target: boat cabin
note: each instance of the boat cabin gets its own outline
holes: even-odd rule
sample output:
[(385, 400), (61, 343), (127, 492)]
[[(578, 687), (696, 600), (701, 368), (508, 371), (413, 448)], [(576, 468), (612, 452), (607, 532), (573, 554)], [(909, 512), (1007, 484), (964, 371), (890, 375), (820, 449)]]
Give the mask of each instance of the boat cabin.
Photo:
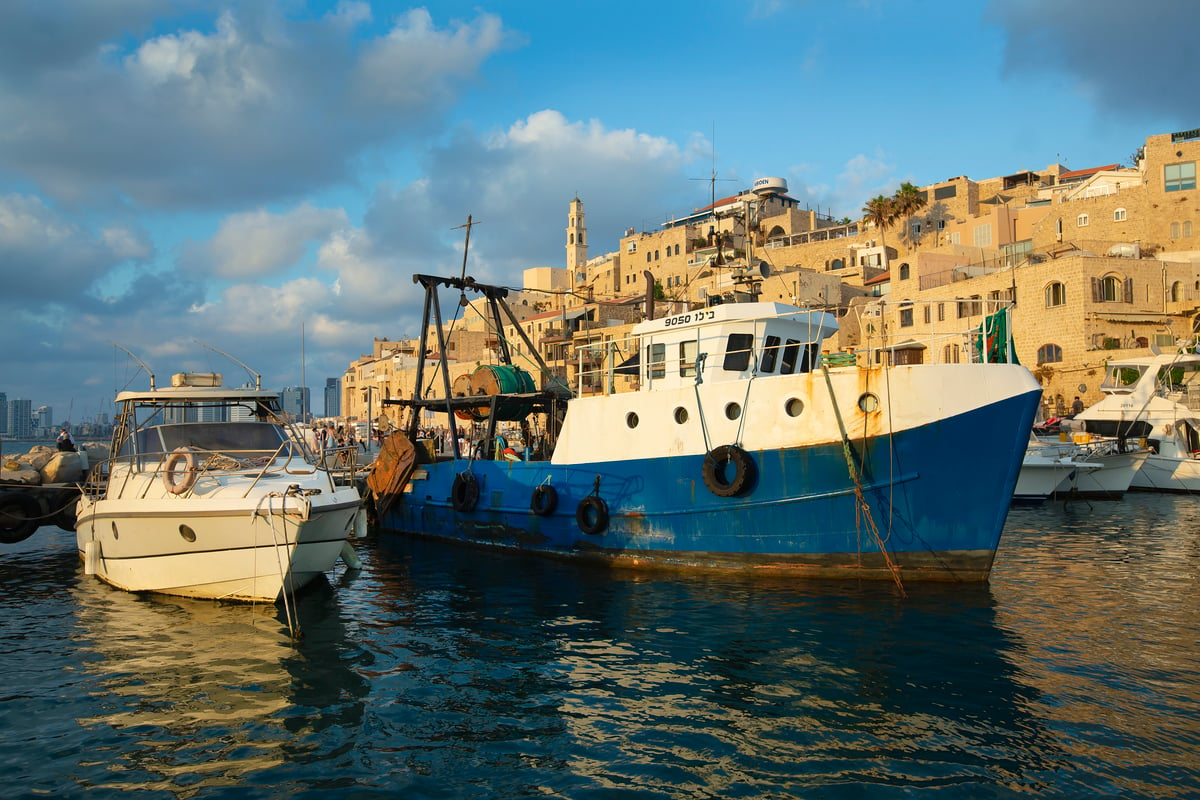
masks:
[(819, 367), (822, 341), (838, 332), (838, 323), (834, 316), (824, 311), (804, 310), (774, 302), (718, 305), (641, 323), (633, 328), (632, 335), (641, 342), (637, 362), (643, 390), (670, 389), (693, 385), (698, 381), (716, 382), (744, 380), (753, 377), (807, 373)]

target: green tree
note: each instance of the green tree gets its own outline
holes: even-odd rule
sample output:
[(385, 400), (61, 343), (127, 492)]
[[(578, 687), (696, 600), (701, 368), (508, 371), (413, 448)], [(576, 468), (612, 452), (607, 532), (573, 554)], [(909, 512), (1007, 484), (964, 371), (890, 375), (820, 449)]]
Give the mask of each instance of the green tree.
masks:
[(912, 230), (912, 219), (914, 215), (926, 206), (928, 201), (926, 195), (916, 186), (909, 182), (903, 182), (893, 196), (892, 201), (896, 218), (905, 218), (905, 226), (902, 238), (909, 243), (910, 251), (914, 243), (915, 237)]
[(886, 250), (886, 243), (885, 230), (894, 223), (896, 216), (894, 200), (881, 194), (867, 201), (863, 208), (864, 220), (869, 223), (874, 224), (880, 231), (883, 244)]

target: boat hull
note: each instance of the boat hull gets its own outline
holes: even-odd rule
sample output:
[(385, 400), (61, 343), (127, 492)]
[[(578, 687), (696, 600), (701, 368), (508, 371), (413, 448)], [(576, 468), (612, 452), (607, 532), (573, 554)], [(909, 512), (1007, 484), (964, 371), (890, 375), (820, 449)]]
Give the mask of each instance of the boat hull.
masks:
[(1180, 458), (1151, 453), (1145, 460), (1134, 476), (1130, 486), (1132, 490), (1191, 494), (1200, 493), (1200, 460), (1189, 458)]
[(86, 568), (102, 580), (121, 589), (200, 598), (273, 603), (286, 593), (293, 593), (335, 565), (361, 504), (357, 491), (351, 487), (312, 498), (309, 508), (270, 508), (253, 497), (236, 504), (227, 502), (143, 500), (132, 511), (127, 502), (82, 500), (78, 509), (77, 544)]
[[(385, 528), (491, 547), (525, 550), (622, 566), (726, 570), (747, 570), (824, 577), (982, 581), (990, 572), (1038, 400), (1038, 391), (1028, 391), (886, 435), (851, 439), (850, 450), (860, 480), (854, 481), (842, 441), (749, 450), (757, 477), (742, 496), (722, 497), (710, 492), (702, 478), (703, 453), (572, 463), (448, 461), (418, 466), (406, 492), (390, 505), (381, 522)], [(596, 533), (586, 533), (576, 512), (589, 496), (602, 498), (609, 512), (608, 525)], [(479, 485), (478, 503), (470, 511), (455, 507), (454, 477), (469, 470)], [(553, 513), (539, 515), (530, 508), (534, 488), (547, 483), (555, 489), (558, 504)], [(972, 451), (992, 454), (967, 466), (962, 453), (968, 440)]]

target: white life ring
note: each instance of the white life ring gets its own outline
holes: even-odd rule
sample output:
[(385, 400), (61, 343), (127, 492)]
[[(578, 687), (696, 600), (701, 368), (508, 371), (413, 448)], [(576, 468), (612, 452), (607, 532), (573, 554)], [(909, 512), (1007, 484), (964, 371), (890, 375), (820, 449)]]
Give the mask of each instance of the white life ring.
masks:
[[(197, 476), (194, 449), (184, 446), (175, 449), (165, 462), (162, 477), (163, 484), (167, 491), (176, 495), (184, 494), (194, 486)], [(182, 475), (177, 475), (177, 471), (182, 467)]]

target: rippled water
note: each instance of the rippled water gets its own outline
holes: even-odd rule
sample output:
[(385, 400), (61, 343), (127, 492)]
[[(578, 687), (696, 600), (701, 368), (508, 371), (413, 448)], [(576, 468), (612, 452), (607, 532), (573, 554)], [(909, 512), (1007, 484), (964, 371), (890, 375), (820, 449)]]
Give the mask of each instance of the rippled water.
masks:
[(1133, 494), (1124, 501), (1014, 509), (989, 587), (909, 586), (906, 599), (889, 584), (795, 582), (632, 574), (378, 535), (358, 544), (363, 570), (337, 573), (298, 600), (303, 639), (293, 644), (277, 609), (129, 595), (82, 575), (71, 535), (46, 527), (22, 545), (0, 547), (0, 764), (6, 797), (121, 792), (136, 797), (689, 797), (1011, 797), (1194, 797), (1200, 795), (1200, 599), (1200, 499)]

